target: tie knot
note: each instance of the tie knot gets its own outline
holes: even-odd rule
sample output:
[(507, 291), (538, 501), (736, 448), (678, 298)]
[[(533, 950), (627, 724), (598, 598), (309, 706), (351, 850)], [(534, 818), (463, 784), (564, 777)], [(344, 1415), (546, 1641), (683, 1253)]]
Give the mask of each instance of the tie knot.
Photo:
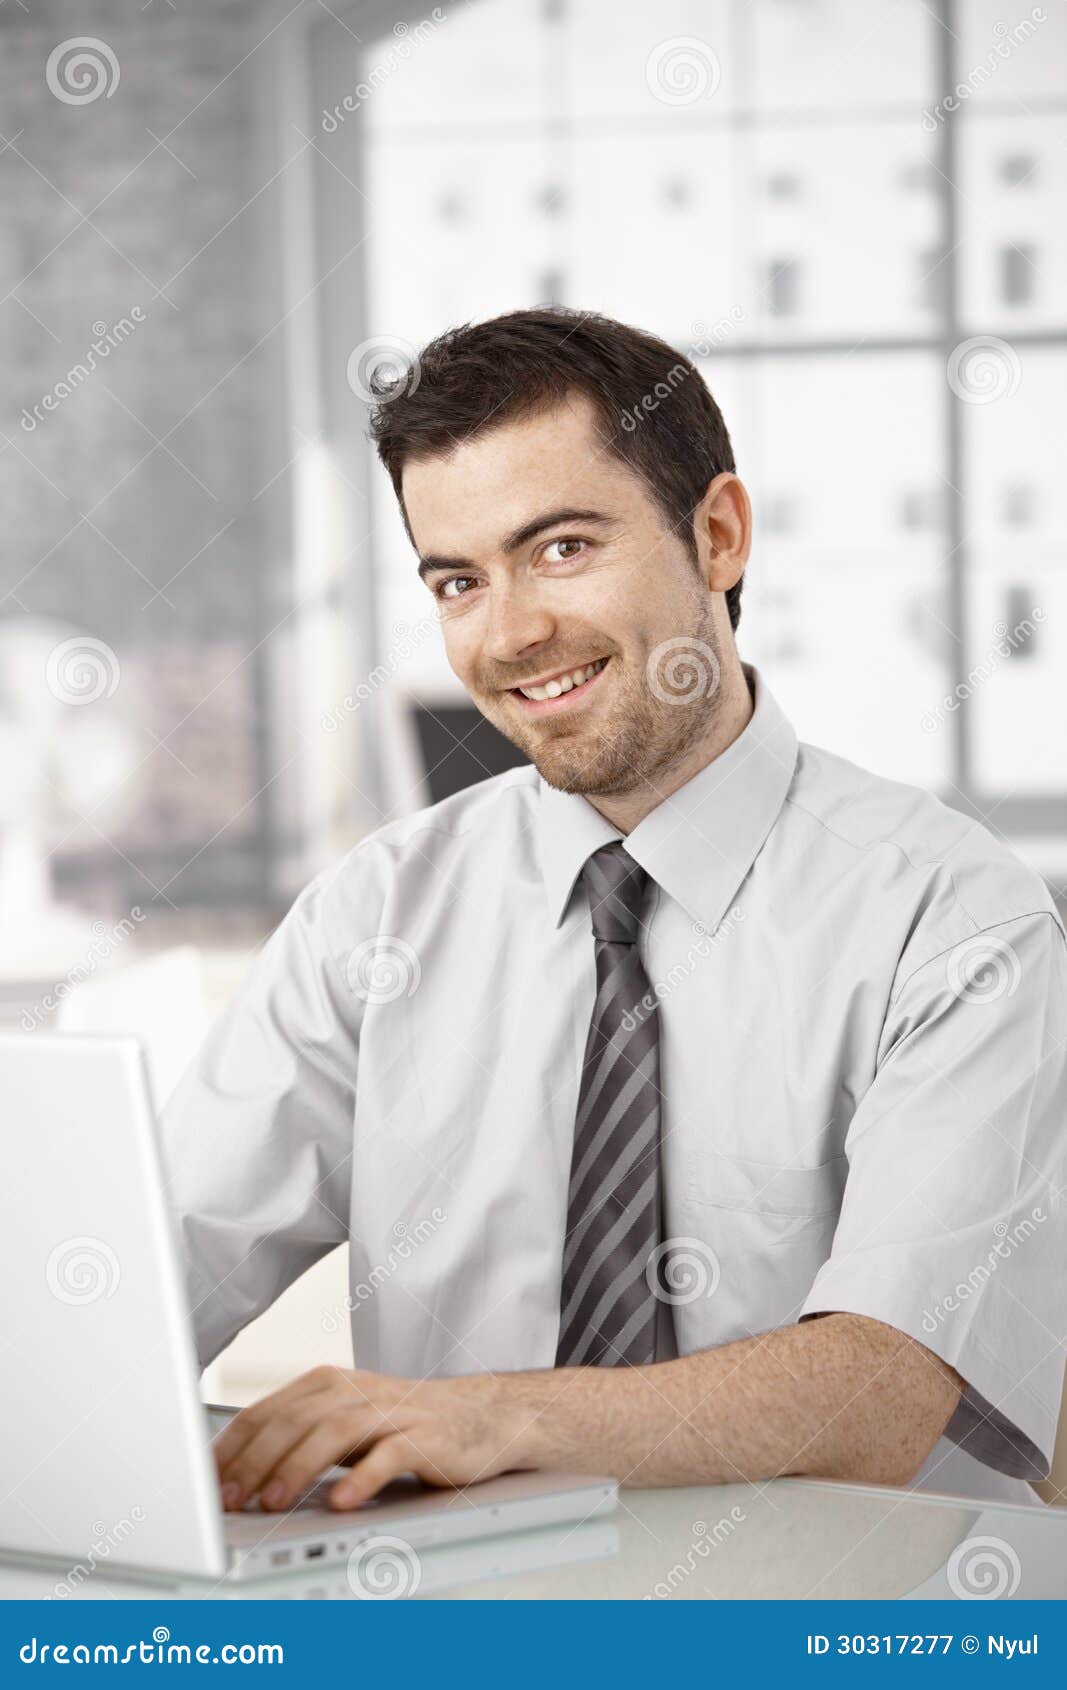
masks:
[(640, 925), (640, 913), (648, 877), (646, 871), (629, 856), (620, 840), (600, 848), (590, 856), (581, 873), (590, 904), (593, 932), (596, 939), (633, 944), (636, 940)]

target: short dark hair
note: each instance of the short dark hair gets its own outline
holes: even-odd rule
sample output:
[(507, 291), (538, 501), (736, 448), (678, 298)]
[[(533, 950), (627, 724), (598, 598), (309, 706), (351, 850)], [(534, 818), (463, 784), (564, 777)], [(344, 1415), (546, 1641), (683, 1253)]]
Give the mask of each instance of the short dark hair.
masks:
[[(412, 537), (401, 492), (402, 471), (410, 460), (435, 456), (497, 424), (547, 408), (577, 391), (595, 406), (597, 432), (605, 448), (640, 475), (673, 531), (678, 532), (696, 558), (693, 514), (714, 476), (736, 468), (731, 443), (721, 412), (694, 363), (659, 338), (602, 315), (559, 307), (539, 307), (453, 328), (431, 341), (411, 367), (401, 372), (379, 368), (369, 379), (374, 402), (369, 431), (393, 485), (408, 534)], [(739, 624), (741, 580), (725, 594), (732, 628)]]

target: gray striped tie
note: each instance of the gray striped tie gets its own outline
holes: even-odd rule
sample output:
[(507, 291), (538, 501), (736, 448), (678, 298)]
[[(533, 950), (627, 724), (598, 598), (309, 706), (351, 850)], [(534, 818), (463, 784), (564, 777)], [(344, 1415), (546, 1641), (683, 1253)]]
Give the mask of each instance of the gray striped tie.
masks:
[(626, 852), (621, 841), (599, 848), (587, 861), (582, 876), (589, 899), (595, 943), (597, 993), (583, 1064), (571, 1168), (556, 1366), (644, 1364), (655, 1360), (657, 1302), (645, 1272), (660, 1235), (660, 1121), (658, 1008), (636, 946), (647, 875)]

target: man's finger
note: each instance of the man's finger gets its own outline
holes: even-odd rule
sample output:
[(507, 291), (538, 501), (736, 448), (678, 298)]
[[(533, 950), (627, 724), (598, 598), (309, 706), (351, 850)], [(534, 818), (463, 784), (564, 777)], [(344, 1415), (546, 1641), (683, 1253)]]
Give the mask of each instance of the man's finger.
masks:
[(321, 1368), (305, 1373), (238, 1412), (215, 1439), (212, 1447), (217, 1469), (220, 1473), (261, 1430), (280, 1413), (285, 1413), (289, 1406), (321, 1391), (336, 1382), (336, 1370)]
[[(328, 1494), (331, 1507), (342, 1509), (358, 1507), (374, 1496), (387, 1484), (405, 1472), (412, 1471), (426, 1478), (426, 1460), (406, 1434), (394, 1432), (380, 1439), (364, 1457), (354, 1465), (351, 1473), (336, 1481)], [(432, 1461), (429, 1466), (439, 1485), (443, 1481)]]
[(260, 1429), (256, 1434), (218, 1474), (224, 1508), (239, 1508), (260, 1489), (265, 1479), (292, 1448), (304, 1438), (312, 1421), (295, 1419), (289, 1415), (276, 1417)]
[(342, 1461), (345, 1456), (357, 1456), (369, 1449), (389, 1426), (388, 1419), (378, 1411), (357, 1408), (338, 1411), (315, 1423), (301, 1440), (290, 1447), (269, 1473), (262, 1475), (261, 1501), (266, 1508), (274, 1510), (286, 1508), (329, 1467)]

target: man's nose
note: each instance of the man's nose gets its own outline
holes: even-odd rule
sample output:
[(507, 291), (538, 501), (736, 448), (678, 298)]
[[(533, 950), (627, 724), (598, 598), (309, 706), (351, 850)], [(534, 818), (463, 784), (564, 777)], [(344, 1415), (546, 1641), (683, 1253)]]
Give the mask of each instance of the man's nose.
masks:
[(485, 648), (486, 655), (499, 662), (512, 662), (521, 657), (525, 651), (550, 639), (555, 631), (555, 619), (534, 591), (509, 586), (491, 593)]

